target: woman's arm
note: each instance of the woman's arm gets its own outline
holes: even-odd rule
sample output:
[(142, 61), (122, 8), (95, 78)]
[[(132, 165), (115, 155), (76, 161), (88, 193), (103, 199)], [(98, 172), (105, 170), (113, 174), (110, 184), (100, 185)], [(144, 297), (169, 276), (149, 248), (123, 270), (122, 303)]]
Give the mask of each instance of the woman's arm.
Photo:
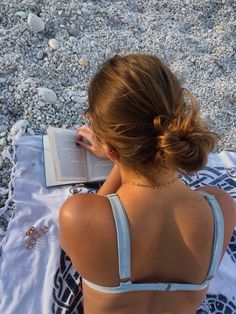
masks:
[[(76, 130), (77, 134), (77, 143), (85, 149), (89, 151), (98, 157), (107, 159), (107, 157), (103, 150), (101, 146), (97, 143), (95, 135), (91, 129), (87, 126), (82, 126)], [(118, 190), (121, 185), (121, 178), (119, 170), (117, 166), (118, 165), (114, 165), (110, 173), (105, 181), (102, 186), (97, 193), (97, 195), (104, 196), (108, 195), (106, 194), (114, 193)]]
[(107, 178), (97, 193), (98, 195), (102, 196), (106, 196), (107, 194), (114, 193), (118, 190), (121, 185), (121, 178), (119, 170), (117, 165), (114, 165), (112, 169)]

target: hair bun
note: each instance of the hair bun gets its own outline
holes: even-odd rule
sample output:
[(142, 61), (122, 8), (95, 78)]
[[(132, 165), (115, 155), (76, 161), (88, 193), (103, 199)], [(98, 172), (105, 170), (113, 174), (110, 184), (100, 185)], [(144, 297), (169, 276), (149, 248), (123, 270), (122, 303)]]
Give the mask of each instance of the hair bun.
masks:
[(175, 168), (180, 172), (189, 173), (194, 172), (198, 170), (203, 168), (207, 159), (207, 154), (204, 154), (204, 149), (202, 149), (206, 144), (206, 137), (203, 138), (196, 133), (190, 133), (187, 135), (183, 136), (175, 134), (170, 131), (165, 131), (162, 135), (158, 136), (158, 147), (159, 151), (161, 151), (165, 161), (168, 160), (171, 164), (175, 165)]
[(179, 116), (171, 119), (162, 115), (154, 118), (154, 125), (159, 134), (158, 133), (156, 141), (157, 148), (156, 161), (164, 167), (169, 168), (171, 167), (184, 174), (191, 174), (203, 168), (207, 161), (209, 152), (214, 148), (215, 140), (216, 140), (215, 135), (207, 130), (205, 126), (203, 127), (203, 122), (199, 120), (195, 117), (192, 119), (190, 114), (187, 118), (185, 114), (180, 114)]

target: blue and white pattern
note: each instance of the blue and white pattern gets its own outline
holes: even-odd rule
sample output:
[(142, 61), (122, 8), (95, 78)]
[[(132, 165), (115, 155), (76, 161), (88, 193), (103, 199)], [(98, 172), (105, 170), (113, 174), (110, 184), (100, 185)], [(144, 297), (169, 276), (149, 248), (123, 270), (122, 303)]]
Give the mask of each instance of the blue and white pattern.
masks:
[(72, 314), (83, 313), (83, 307), (82, 303), (83, 295), (82, 288), (80, 282), (81, 278), (78, 272), (74, 268), (70, 259), (63, 250), (61, 250), (60, 261), (60, 265), (57, 270), (54, 278), (54, 282), (52, 295), (53, 299), (52, 308), (52, 314), (65, 313)]
[(221, 294), (216, 295), (208, 294), (207, 295), (207, 296), (203, 301), (199, 309), (196, 314), (207, 314), (211, 313), (220, 314), (222, 313), (227, 314), (235, 314), (236, 312), (236, 305), (225, 296)]
[(236, 230), (234, 230), (232, 237), (227, 249), (227, 252), (230, 256), (233, 262), (236, 264)]

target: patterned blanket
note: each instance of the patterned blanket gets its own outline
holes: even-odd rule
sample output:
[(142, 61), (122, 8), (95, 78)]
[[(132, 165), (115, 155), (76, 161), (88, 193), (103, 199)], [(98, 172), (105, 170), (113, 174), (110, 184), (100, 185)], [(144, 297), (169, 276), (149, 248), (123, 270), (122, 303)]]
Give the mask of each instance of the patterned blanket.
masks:
[[(13, 166), (9, 188), (10, 192), (5, 207), (0, 209), (0, 214), (4, 214), (12, 205), (14, 214), (9, 223), (6, 235), (1, 242), (0, 251), (0, 313), (9, 314), (27, 313), (42, 314), (55, 313), (80, 314), (84, 312), (81, 301), (83, 296), (80, 281), (80, 275), (75, 271), (69, 258), (60, 248), (58, 234), (58, 210), (66, 198), (75, 193), (94, 193), (96, 189), (78, 185), (72, 185), (46, 188), (45, 184), (43, 152), (42, 147), (42, 136), (35, 136), (20, 136), (14, 142), (14, 154), (12, 158)], [(211, 282), (207, 296), (202, 302), (197, 312), (198, 314), (209, 313), (220, 313), (225, 314), (236, 313), (236, 228), (217, 274)], [(185, 176), (181, 178), (193, 189), (205, 185), (215, 185), (227, 191), (236, 199), (236, 153), (225, 151), (218, 154), (210, 154), (207, 166), (193, 177)]]

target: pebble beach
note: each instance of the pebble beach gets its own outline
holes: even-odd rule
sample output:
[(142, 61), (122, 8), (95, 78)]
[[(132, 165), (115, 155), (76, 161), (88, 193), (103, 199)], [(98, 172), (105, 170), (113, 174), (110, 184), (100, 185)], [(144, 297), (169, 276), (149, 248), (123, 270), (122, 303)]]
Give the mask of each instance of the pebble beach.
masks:
[[(10, 159), (12, 152), (12, 139), (18, 131), (25, 135), (39, 135), (46, 134), (48, 126), (75, 129), (83, 123), (83, 112), (87, 107), (87, 88), (90, 80), (102, 62), (116, 54), (140, 53), (142, 52), (155, 54), (161, 58), (177, 76), (184, 87), (191, 91), (198, 100), (203, 118), (209, 123), (211, 129), (220, 136), (215, 152), (219, 152), (225, 149), (236, 151), (236, 111), (235, 107), (236, 85), (236, 57), (235, 53), (236, 41), (236, 2), (232, 0), (172, 0), (148, 1), (142, 0), (122, 1), (100, 0), (89, 1), (65, 0), (1, 0), (0, 5), (0, 208), (3, 208), (8, 197), (10, 176), (12, 167)], [(12, 213), (10, 209), (0, 215), (0, 238), (5, 232)]]

